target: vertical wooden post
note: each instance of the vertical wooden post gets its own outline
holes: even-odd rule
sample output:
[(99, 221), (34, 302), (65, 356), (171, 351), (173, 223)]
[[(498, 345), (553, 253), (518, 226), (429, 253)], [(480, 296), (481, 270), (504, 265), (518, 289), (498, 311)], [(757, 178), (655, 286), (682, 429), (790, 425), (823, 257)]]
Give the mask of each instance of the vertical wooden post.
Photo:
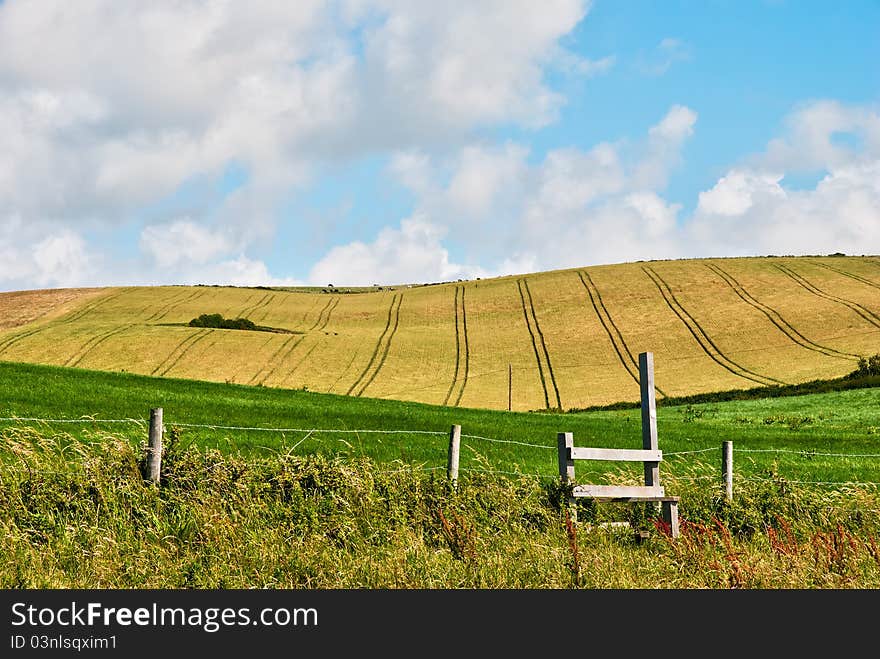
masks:
[(733, 501), (733, 441), (724, 441), (722, 444), (722, 468), (725, 496), (727, 501)]
[(148, 478), (153, 483), (159, 484), (161, 475), (161, 466), (163, 446), (163, 408), (152, 408), (150, 412), (149, 445)]
[(509, 370), (508, 368), (509, 373), (508, 384), (508, 411), (511, 411), (512, 407), (512, 364), (509, 363)]
[[(569, 432), (561, 432), (557, 434), (557, 440), (559, 471), (561, 479), (563, 485), (570, 485), (574, 483), (575, 479), (575, 465), (572, 457), (573, 441), (573, 433)], [(568, 509), (570, 517), (573, 522), (577, 522), (577, 510), (574, 497), (568, 498)]]
[(662, 516), (665, 523), (669, 525), (672, 539), (677, 539), (680, 535), (678, 512), (678, 501), (664, 501), (662, 505)]
[[(650, 450), (658, 450), (658, 443), (654, 379), (653, 352), (639, 353), (639, 365), (641, 404), (641, 418), (643, 449)], [(644, 462), (644, 478), (646, 486), (660, 486), (659, 462)]]
[(447, 475), (453, 486), (457, 486), (459, 468), (460, 450), (461, 425), (451, 425), (450, 438), (448, 456)]
[(573, 445), (573, 433), (569, 432), (560, 432), (557, 436), (559, 471), (562, 483), (567, 485), (573, 483), (575, 478), (575, 468), (574, 461), (571, 456)]

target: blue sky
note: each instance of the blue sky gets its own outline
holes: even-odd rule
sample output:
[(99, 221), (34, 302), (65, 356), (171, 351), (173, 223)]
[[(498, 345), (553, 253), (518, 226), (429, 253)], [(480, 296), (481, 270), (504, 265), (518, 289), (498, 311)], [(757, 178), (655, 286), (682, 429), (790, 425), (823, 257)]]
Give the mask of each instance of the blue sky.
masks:
[(1, 290), (68, 286), (175, 283), (292, 284), (362, 284), (449, 280), (643, 259), (788, 253), (880, 253), (880, 1), (835, 3), (785, 0), (701, 1), (568, 0), (425, 3), (379, 0), (285, 3), (137, 3), (103, 0), (78, 3), (0, 1), (0, 285)]

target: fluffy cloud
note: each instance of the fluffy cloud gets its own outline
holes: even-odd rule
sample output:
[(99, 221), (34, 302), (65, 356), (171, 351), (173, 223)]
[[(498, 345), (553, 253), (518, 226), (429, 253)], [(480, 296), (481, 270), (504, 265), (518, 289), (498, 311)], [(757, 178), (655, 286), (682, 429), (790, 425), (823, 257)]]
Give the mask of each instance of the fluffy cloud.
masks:
[[(527, 149), (519, 145), (470, 145), (455, 158), (439, 161), (421, 153), (400, 154), (390, 171), (418, 197), (418, 232), (406, 227), (382, 233), (374, 243), (358, 243), (338, 248), (322, 262), (321, 279), (335, 280), (350, 275), (349, 283), (365, 282), (373, 268), (383, 271), (386, 281), (419, 281), (455, 278), (480, 269), (450, 264), (444, 241), (454, 244), (464, 263), (479, 263), (490, 272), (500, 274), (644, 259), (803, 253), (870, 253), (880, 247), (880, 114), (874, 109), (821, 101), (798, 108), (786, 121), (787, 133), (771, 141), (763, 152), (746, 158), (699, 195), (694, 214), (681, 216), (681, 206), (662, 196), (670, 174), (680, 164), (682, 148), (694, 134), (697, 116), (691, 108), (673, 105), (638, 145), (602, 143), (589, 150), (563, 148), (549, 151), (541, 161), (529, 164)], [(792, 188), (785, 183), (788, 175), (818, 170), (824, 172), (813, 188)], [(408, 266), (395, 271), (393, 262), (405, 263), (417, 253), (426, 265), (422, 270)], [(405, 254), (391, 248), (399, 240)], [(347, 267), (349, 260), (363, 265), (358, 268)]]
[[(63, 228), (106, 232), (134, 224), (139, 211), (169, 199), (194, 179), (220, 180), (231, 162), (247, 170), (247, 180), (233, 196), (206, 201), (191, 212), (196, 222), (213, 222), (216, 232), (200, 252), (224, 254), (216, 236), (232, 236), (239, 250), (257, 249), (274, 235), (279, 204), (310, 181), (321, 163), (348, 162), (378, 152), (465, 143), (477, 127), (509, 123), (532, 127), (552, 122), (564, 100), (544, 80), (548, 67), (586, 76), (608, 70), (613, 60), (588, 61), (566, 51), (558, 42), (588, 13), (588, 0), (516, 1), (413, 3), (400, 0), (309, 0), (293, 3), (262, 0), (245, 4), (225, 0), (210, 2), (83, 0), (73, 9), (61, 0), (37, 3), (9, 0), (0, 4), (0, 224), (10, 224), (15, 217), (44, 225), (55, 235)], [(143, 234), (170, 232), (175, 216), (158, 216)], [(462, 178), (458, 187), (463, 205), (484, 203)], [(170, 264), (143, 242), (149, 262), (160, 268)], [(14, 241), (7, 248), (28, 249), (25, 241)]]
[[(700, 194), (697, 209), (688, 227), (689, 239), (699, 244), (705, 252), (725, 255), (781, 253), (829, 253), (838, 251), (857, 254), (875, 252), (880, 244), (880, 113), (868, 107), (847, 106), (831, 101), (817, 101), (798, 109), (787, 120), (787, 134), (771, 141), (765, 151), (747, 159), (743, 165), (728, 172), (711, 189)], [(786, 174), (817, 171), (824, 173), (813, 189), (791, 189), (786, 187)]]
[(44, 288), (53, 287), (73, 287), (85, 285), (94, 271), (97, 259), (89, 250), (83, 238), (72, 231), (63, 229), (57, 233), (35, 240), (30, 236), (8, 236), (10, 225), (14, 229), (17, 223), (13, 221), (5, 226), (0, 233), (0, 281), (9, 281), (14, 289)]
[(416, 216), (402, 221), (399, 229), (384, 228), (373, 243), (354, 242), (344, 246), (335, 247), (311, 269), (309, 281), (315, 285), (378, 284), (395, 284), (466, 278), (486, 273), (479, 268), (470, 268), (450, 262), (449, 252), (441, 244), (443, 229), (421, 217)]
[(221, 232), (213, 231), (188, 219), (180, 219), (166, 225), (153, 225), (144, 229), (141, 235), (141, 245), (142, 251), (152, 256), (158, 266), (164, 269), (182, 264), (203, 264), (229, 252), (234, 246), (229, 237)]
[[(456, 157), (438, 162), (423, 153), (403, 152), (393, 162), (389, 171), (418, 196), (417, 215), (401, 224), (400, 229), (384, 229), (372, 243), (357, 242), (334, 248), (311, 273), (311, 282), (370, 283), (371, 273), (382, 273), (374, 283), (438, 280), (517, 273), (595, 263), (682, 255), (676, 218), (681, 206), (669, 203), (656, 192), (664, 187), (669, 171), (679, 163), (678, 151), (693, 131), (697, 113), (683, 106), (672, 106), (638, 146), (636, 158), (624, 157), (622, 145), (602, 143), (587, 151), (571, 148), (552, 149), (539, 163), (529, 164), (527, 148), (511, 143), (499, 146), (468, 145)], [(443, 238), (455, 245), (464, 263), (482, 263), (483, 267), (452, 264)]]

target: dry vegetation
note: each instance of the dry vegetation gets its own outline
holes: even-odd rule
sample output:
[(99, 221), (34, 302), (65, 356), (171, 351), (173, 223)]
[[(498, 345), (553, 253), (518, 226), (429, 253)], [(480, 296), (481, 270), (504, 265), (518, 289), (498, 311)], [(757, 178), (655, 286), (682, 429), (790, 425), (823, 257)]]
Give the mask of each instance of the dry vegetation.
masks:
[(77, 306), (104, 292), (102, 289), (95, 289), (81, 288), (79, 289), (45, 289), (0, 293), (0, 330), (7, 330), (27, 324), (37, 320), (54, 318), (71, 311)]
[[(877, 588), (880, 584), (880, 526), (876, 490), (805, 491), (777, 479), (743, 485), (732, 504), (722, 500), (714, 489), (669, 481), (683, 496), (681, 538), (672, 542), (661, 525), (637, 506), (582, 506), (577, 526), (567, 519), (564, 492), (551, 481), (488, 475), (463, 477), (456, 492), (442, 477), (397, 465), (280, 453), (261, 459), (171, 447), (163, 464), (163, 483), (159, 488), (143, 480), (143, 453), (107, 434), (88, 445), (24, 430), (7, 430), (2, 435), (8, 453), (0, 465), (0, 586), (7, 588), (835, 588)], [(626, 519), (631, 527), (623, 530), (597, 528), (603, 522)], [(646, 530), (649, 539), (638, 542), (634, 529)]]
[[(508, 367), (512, 368), (512, 409), (571, 409), (639, 399), (634, 363), (639, 351), (654, 351), (658, 398), (843, 376), (853, 370), (859, 357), (874, 354), (880, 345), (880, 261), (870, 257), (771, 257), (647, 262), (573, 269), (522, 276), (424, 286), (351, 289), (276, 290), (221, 287), (151, 287), (106, 289), (99, 299), (92, 292), (56, 291), (50, 303), (34, 293), (5, 294), (5, 305), (19, 305), (12, 316), (32, 322), (0, 332), (0, 359), (187, 378), (505, 410), (508, 403)], [(288, 330), (288, 334), (185, 327), (190, 318), (208, 313), (247, 318), (258, 324)]]

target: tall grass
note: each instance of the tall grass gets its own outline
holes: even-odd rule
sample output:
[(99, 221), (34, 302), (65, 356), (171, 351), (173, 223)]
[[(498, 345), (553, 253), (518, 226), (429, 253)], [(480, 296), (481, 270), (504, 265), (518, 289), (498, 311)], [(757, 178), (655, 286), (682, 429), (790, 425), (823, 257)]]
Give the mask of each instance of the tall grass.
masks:
[[(62, 434), (48, 434), (29, 429), (5, 429), (0, 437), (6, 449), (0, 468), (0, 588), (810, 588), (880, 588), (880, 495), (872, 488), (852, 488), (838, 492), (801, 489), (779, 478), (744, 484), (731, 504), (723, 500), (716, 488), (698, 487), (692, 482), (666, 481), (681, 494), (681, 537), (673, 542), (650, 511), (639, 505), (580, 503), (576, 525), (566, 518), (565, 493), (554, 480), (486, 474), (461, 475), (457, 489), (448, 485), (442, 471), (424, 472), (409, 465), (284, 452), (258, 456), (181, 446), (172, 435), (163, 464), (162, 485), (157, 487), (143, 480), (144, 447), (103, 433), (84, 443)], [(602, 528), (603, 522), (628, 520), (630, 529)], [(637, 542), (636, 529), (649, 531), (648, 541)]]

